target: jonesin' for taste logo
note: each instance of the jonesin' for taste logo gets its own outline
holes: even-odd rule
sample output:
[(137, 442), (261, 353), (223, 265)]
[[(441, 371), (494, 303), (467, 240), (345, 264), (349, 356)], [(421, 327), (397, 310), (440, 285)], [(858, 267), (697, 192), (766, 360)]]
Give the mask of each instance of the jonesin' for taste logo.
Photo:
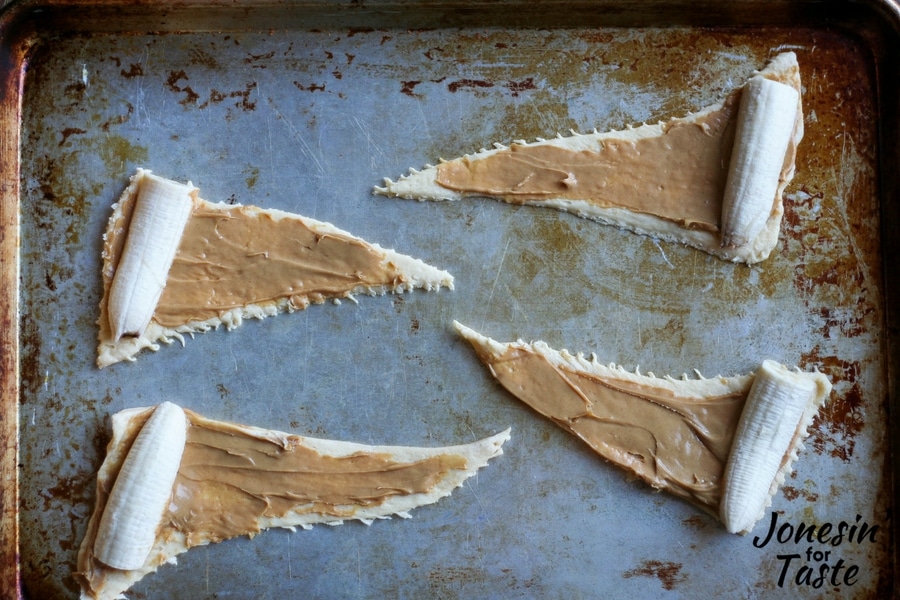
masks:
[(803, 522), (796, 524), (786, 521), (780, 523), (778, 513), (772, 512), (768, 530), (764, 535), (753, 537), (753, 546), (762, 549), (774, 541), (786, 547), (785, 552), (776, 555), (779, 566), (777, 586), (793, 585), (812, 588), (852, 586), (858, 582), (860, 566), (855, 564), (848, 564), (840, 555), (840, 548), (849, 545), (874, 544), (879, 527), (863, 521), (861, 515), (856, 515), (855, 520), (836, 523), (825, 522), (818, 525), (809, 525)]

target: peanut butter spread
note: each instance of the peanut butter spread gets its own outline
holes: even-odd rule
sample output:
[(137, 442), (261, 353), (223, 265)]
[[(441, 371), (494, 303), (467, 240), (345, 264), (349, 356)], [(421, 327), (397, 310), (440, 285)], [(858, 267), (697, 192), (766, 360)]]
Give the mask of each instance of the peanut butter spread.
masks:
[(506, 389), (537, 411), (587, 442), (597, 453), (640, 478), (652, 486), (688, 500), (715, 515), (722, 495), (721, 481), (737, 424), (746, 398), (746, 390), (718, 397), (688, 398), (678, 397), (669, 390), (624, 380), (606, 380), (588, 373), (574, 371), (552, 364), (539, 354), (524, 348), (512, 347), (500, 356), (478, 352), (497, 379)]
[(239, 206), (223, 209), (204, 203), (197, 203), (185, 230), (153, 320), (166, 327), (176, 327), (185, 323), (217, 317), (231, 309), (249, 304), (273, 303), (286, 298), (291, 308), (303, 308), (311, 302), (322, 302), (324, 298), (343, 295), (362, 286), (394, 285), (403, 276), (371, 246), (353, 237), (316, 232), (298, 219), (275, 217), (248, 207)]
[[(469, 468), (466, 457), (448, 451), (409, 461), (393, 459), (385, 453), (362, 451), (332, 455), (323, 454), (304, 441), (303, 437), (206, 419), (186, 409), (189, 423), (184, 451), (169, 505), (161, 519), (154, 548), (145, 568), (134, 572), (111, 569), (97, 560), (91, 550), (98, 520), (92, 519), (78, 558), (78, 578), (91, 597), (112, 598), (171, 557), (194, 546), (217, 542), (241, 535), (254, 535), (266, 527), (298, 522), (297, 515), (310, 515), (299, 522), (337, 522), (359, 516), (355, 512), (386, 503), (395, 496), (428, 493), (451, 471)], [(111, 463), (120, 463), (151, 413), (147, 411), (130, 418), (113, 452), (116, 457)], [(108, 468), (105, 462), (100, 479), (95, 517), (104, 510), (119, 464)]]
[(381, 453), (356, 453), (343, 457), (325, 456), (304, 444), (302, 436), (269, 439), (247, 435), (238, 428), (221, 423), (200, 423), (192, 417), (171, 503), (163, 519), (162, 536), (174, 529), (185, 535), (188, 547), (201, 543), (216, 542), (236, 536), (259, 533), (261, 518), (281, 518), (289, 512), (315, 513), (341, 519), (352, 518), (357, 508), (380, 504), (391, 496), (426, 493), (451, 470), (466, 468), (466, 458), (455, 455), (440, 455), (409, 463), (398, 462)]
[(604, 208), (619, 207), (664, 218), (687, 228), (715, 232), (719, 230), (722, 201), (733, 144), (740, 94), (739, 89), (727, 97), (722, 107), (695, 118), (676, 119), (663, 125), (661, 135), (645, 137), (628, 136), (625, 131), (621, 139), (605, 139), (594, 149), (578, 151), (545, 144), (514, 144), (493, 154), (473, 159), (464, 158), (439, 164), (436, 180), (439, 185), (458, 192), (488, 195), (517, 203), (548, 199), (581, 200)]

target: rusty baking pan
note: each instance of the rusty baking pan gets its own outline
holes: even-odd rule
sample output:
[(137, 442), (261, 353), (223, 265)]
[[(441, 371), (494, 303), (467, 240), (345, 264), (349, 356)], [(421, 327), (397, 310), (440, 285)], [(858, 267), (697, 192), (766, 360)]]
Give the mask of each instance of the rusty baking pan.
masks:
[[(0, 598), (77, 598), (72, 571), (92, 506), (113, 412), (170, 398), (207, 416), (307, 435), (373, 444), (442, 445), (471, 441), (512, 427), (504, 453), (453, 495), (406, 518), (293, 532), (278, 530), (191, 550), (133, 587), (131, 598), (648, 597), (884, 598), (897, 595), (895, 494), (898, 378), (898, 273), (893, 263), (900, 254), (900, 76), (900, 6), (896, 1), (580, 2), (396, 2), (159, 2), (50, 0), (7, 3), (0, 16), (0, 225), (2, 433), (0, 552)], [(488, 202), (420, 203), (374, 196), (373, 187), (428, 163), (512, 140), (619, 128), (686, 114), (716, 101), (779, 51), (795, 51), (801, 67), (806, 132), (788, 190), (780, 242), (767, 261), (748, 267), (553, 211)], [(457, 278), (455, 291), (361, 298), (207, 333), (102, 370), (95, 367), (101, 237), (112, 206), (137, 166), (198, 185), (204, 198), (283, 209), (314, 217), (449, 270)], [(766, 358), (824, 372), (835, 384), (792, 475), (752, 534), (736, 537), (691, 506), (633, 481), (501, 390), (449, 326), (455, 318), (501, 341), (536, 340), (656, 374), (746, 374)], [(812, 526), (820, 538), (796, 534)]]

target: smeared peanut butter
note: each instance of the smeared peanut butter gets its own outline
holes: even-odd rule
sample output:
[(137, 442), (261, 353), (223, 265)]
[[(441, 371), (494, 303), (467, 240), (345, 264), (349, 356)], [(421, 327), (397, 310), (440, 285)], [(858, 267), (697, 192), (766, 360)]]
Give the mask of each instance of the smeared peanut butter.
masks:
[(466, 468), (466, 458), (455, 455), (441, 455), (409, 463), (400, 463), (383, 454), (359, 453), (343, 457), (325, 456), (304, 444), (302, 437), (293, 435), (275, 439), (251, 436), (236, 427), (192, 419), (169, 510), (164, 516), (160, 536), (165, 536), (168, 530), (178, 530), (186, 536), (188, 546), (260, 532), (260, 518), (280, 518), (289, 512), (322, 514), (337, 519), (352, 519), (357, 508), (381, 504), (390, 496), (426, 493), (451, 470)]
[(523, 348), (510, 348), (500, 357), (485, 353), (479, 353), (499, 382), (514, 395), (537, 411), (587, 442), (597, 453), (640, 478), (652, 486), (688, 500), (716, 515), (722, 494), (721, 481), (735, 431), (746, 397), (746, 392), (711, 398), (678, 398), (670, 390), (623, 380), (609, 380), (553, 365), (540, 355)]
[(439, 185), (461, 193), (484, 194), (521, 204), (548, 199), (560, 199), (584, 201), (604, 208), (619, 207), (669, 220), (687, 228), (715, 232), (719, 230), (722, 201), (733, 144), (740, 93), (739, 89), (727, 97), (722, 107), (695, 119), (675, 119), (662, 126), (662, 135), (633, 139), (623, 134), (621, 139), (608, 138), (592, 150), (575, 151), (550, 145), (514, 145), (488, 156), (473, 159), (465, 158), (440, 164), (436, 181)]
[(172, 327), (220, 316), (229, 310), (251, 304), (265, 304), (287, 299), (291, 308), (303, 308), (312, 302), (320, 302), (329, 297), (340, 297), (362, 286), (394, 285), (402, 277), (384, 257), (364, 242), (350, 237), (316, 232), (298, 219), (277, 218), (249, 207), (238, 206), (225, 208), (198, 201), (187, 225), (153, 320), (163, 326)]
[[(177, 533), (184, 538), (187, 547), (258, 533), (267, 519), (281, 518), (289, 513), (322, 515), (332, 522), (355, 517), (358, 509), (380, 505), (393, 496), (427, 493), (453, 470), (466, 469), (466, 457), (445, 453), (409, 462), (398, 461), (383, 453), (359, 452), (344, 456), (327, 456), (304, 442), (302, 436), (275, 433), (203, 418), (189, 410), (185, 410), (189, 423), (185, 448), (174, 486), (172, 500), (163, 515), (157, 539), (164, 542)], [(131, 419), (121, 447), (126, 451), (150, 415), (149, 411)], [(108, 490), (102, 491), (97, 502), (101, 509), (107, 498)]]

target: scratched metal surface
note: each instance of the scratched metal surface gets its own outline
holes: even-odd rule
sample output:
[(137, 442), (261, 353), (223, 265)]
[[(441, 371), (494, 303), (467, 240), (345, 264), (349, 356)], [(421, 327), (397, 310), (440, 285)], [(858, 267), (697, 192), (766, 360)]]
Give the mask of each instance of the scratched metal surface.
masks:
[[(766, 358), (825, 371), (836, 385), (793, 475), (773, 502), (781, 522), (816, 524), (861, 520), (882, 529), (875, 542), (831, 546), (831, 561), (860, 567), (854, 585), (824, 586), (835, 597), (876, 597), (890, 577), (885, 365), (879, 341), (884, 325), (877, 189), (876, 103), (871, 59), (863, 42), (828, 31), (551, 28), (333, 28), (313, 30), (62, 36), (41, 45), (31, 59), (23, 100), (21, 498), (23, 587), (32, 599), (77, 597), (71, 571), (92, 505), (95, 472), (103, 457), (111, 412), (171, 399), (208, 416), (321, 437), (380, 444), (441, 445), (470, 441), (512, 426), (505, 453), (449, 498), (413, 512), (413, 519), (267, 533), (190, 551), (133, 588), (134, 598), (607, 597), (819, 597), (824, 590), (778, 580), (784, 554), (805, 551), (809, 544), (775, 543), (756, 549), (751, 537), (730, 536), (697, 509), (632, 481), (501, 391), (449, 328), (454, 318), (500, 340), (533, 339), (658, 374), (744, 374)], [(768, 262), (748, 268), (558, 213), (481, 201), (431, 204), (374, 197), (370, 190), (384, 178), (496, 142), (623, 126), (682, 114), (713, 102), (784, 47), (797, 52), (805, 85), (806, 126), (780, 244)], [(102, 371), (94, 367), (101, 236), (112, 204), (137, 166), (200, 186), (202, 197), (297, 211), (448, 269), (456, 276), (456, 291), (358, 299), (213, 332)]]

